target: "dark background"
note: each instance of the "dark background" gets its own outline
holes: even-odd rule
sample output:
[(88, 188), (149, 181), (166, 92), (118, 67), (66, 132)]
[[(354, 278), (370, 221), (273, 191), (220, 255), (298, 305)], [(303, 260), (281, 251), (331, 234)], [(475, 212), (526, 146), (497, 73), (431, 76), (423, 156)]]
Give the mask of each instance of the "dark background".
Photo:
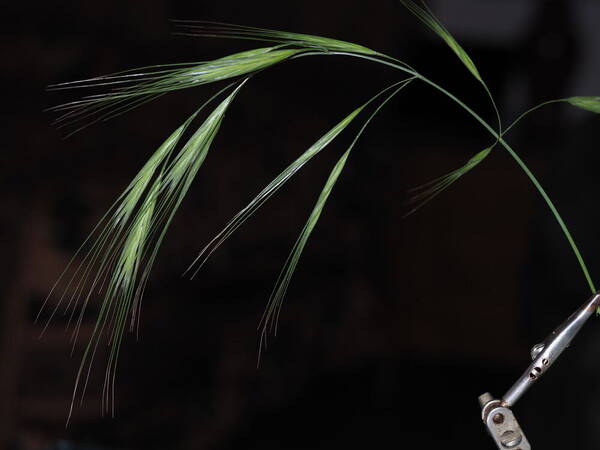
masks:
[[(249, 42), (173, 36), (169, 18), (214, 20), (324, 35), (356, 42), (402, 59), (459, 95), (490, 121), (494, 119), (482, 90), (447, 47), (396, 2), (289, 1), (205, 2), (135, 0), (122, 2), (12, 2), (3, 6), (2, 49), (3, 131), (0, 285), (0, 434), (1, 449), (143, 449), (494, 448), (480, 421), (477, 396), (488, 390), (500, 397), (529, 364), (529, 350), (590, 295), (574, 257), (542, 200), (510, 157), (500, 148), (425, 209), (403, 221), (408, 189), (454, 169), (492, 141), (475, 121), (444, 97), (417, 82), (388, 105), (358, 143), (308, 244), (286, 298), (277, 339), (273, 339), (257, 371), (258, 322), (274, 281), (330, 170), (352, 133), (348, 132), (314, 160), (217, 252), (195, 281), (180, 275), (207, 241), (277, 173), (345, 115), (399, 76), (371, 63), (337, 57), (290, 61), (259, 74), (239, 94), (163, 245), (145, 297), (140, 342), (128, 335), (118, 374), (116, 418), (102, 418), (99, 400), (102, 366), (97, 363), (90, 391), (66, 430), (65, 424), (80, 353), (71, 358), (63, 321), (57, 320), (42, 341), (33, 319), (56, 278), (89, 231), (153, 151), (217, 87), (209, 86), (179, 92), (65, 140), (44, 109), (71, 99), (71, 94), (46, 92), (46, 85), (153, 64), (209, 59), (253, 47)], [(540, 101), (572, 95), (598, 95), (600, 5), (594, 1), (431, 0), (431, 6), (470, 53), (496, 97), (506, 121)], [(568, 223), (595, 277), (599, 269), (597, 117), (553, 105), (524, 122), (508, 139), (541, 179)], [(593, 320), (555, 367), (514, 409), (535, 449), (596, 449), (600, 444), (600, 332)]]

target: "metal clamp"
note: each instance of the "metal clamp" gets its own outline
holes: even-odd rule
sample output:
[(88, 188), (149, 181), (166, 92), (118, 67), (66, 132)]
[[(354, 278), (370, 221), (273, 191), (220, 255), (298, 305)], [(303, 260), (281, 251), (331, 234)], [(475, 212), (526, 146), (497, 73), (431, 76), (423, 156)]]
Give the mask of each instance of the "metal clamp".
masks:
[(512, 411), (508, 408), (502, 405), (502, 401), (493, 398), (488, 392), (479, 397), (479, 401), (482, 408), (482, 418), (492, 438), (499, 449), (531, 450), (531, 447)]
[(479, 400), (482, 411), (482, 419), (489, 433), (499, 449), (530, 450), (531, 446), (524, 434), (513, 413), (510, 409), (539, 378), (545, 373), (568, 346), (585, 323), (593, 314), (600, 304), (600, 292), (593, 296), (564, 322), (550, 334), (546, 340), (534, 346), (531, 351), (532, 363), (523, 374), (506, 393), (501, 400), (495, 399), (488, 393), (481, 395)]

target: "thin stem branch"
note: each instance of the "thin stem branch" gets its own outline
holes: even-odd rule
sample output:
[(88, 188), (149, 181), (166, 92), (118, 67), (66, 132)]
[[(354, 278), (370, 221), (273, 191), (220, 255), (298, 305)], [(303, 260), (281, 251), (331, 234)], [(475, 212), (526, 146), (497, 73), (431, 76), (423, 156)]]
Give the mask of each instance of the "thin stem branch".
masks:
[(523, 113), (516, 119), (512, 123), (511, 125), (504, 130), (505, 131), (500, 134), (505, 135), (515, 126), (526, 116), (531, 113), (547, 105), (551, 104), (565, 102), (569, 99), (557, 99), (544, 102), (540, 104), (529, 109)]
[[(559, 225), (569, 244), (578, 262), (589, 287), (593, 294), (597, 291), (581, 253), (558, 210), (541, 185), (539, 181), (523, 161), (507, 142), (503, 139), (503, 135), (507, 133), (518, 121), (528, 113), (544, 105), (542, 104), (523, 114), (510, 126), (501, 134), (497, 132), (471, 108), (450, 92), (426, 77), (415, 71), (408, 69), (404, 66), (396, 64), (392, 62), (374, 57), (345, 52), (330, 52), (327, 54), (335, 54), (356, 57), (383, 64), (413, 75), (445, 95), (459, 105), (483, 126), (508, 152), (528, 177), (543, 198)], [(546, 104), (563, 100), (553, 100), (544, 104)]]
[[(419, 75), (418, 78), (435, 88), (457, 103), (485, 127), (499, 142), (509, 153), (525, 173), (536, 188), (544, 200), (554, 216), (571, 247), (574, 253), (590, 289), (595, 294), (597, 291), (581, 253), (558, 210), (540, 183), (535, 176), (519, 156), (505, 140), (485, 121), (470, 108), (455, 96), (437, 84), (423, 76)], [(509, 130), (510, 126), (505, 132)]]

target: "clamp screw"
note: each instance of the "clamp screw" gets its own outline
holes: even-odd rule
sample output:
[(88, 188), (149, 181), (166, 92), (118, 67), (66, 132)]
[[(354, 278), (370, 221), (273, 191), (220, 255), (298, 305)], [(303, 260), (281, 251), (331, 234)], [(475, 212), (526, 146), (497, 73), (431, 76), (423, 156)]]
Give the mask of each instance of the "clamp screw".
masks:
[(522, 440), (522, 436), (521, 434), (511, 430), (507, 430), (501, 435), (500, 439), (502, 446), (508, 449), (514, 448), (520, 444)]

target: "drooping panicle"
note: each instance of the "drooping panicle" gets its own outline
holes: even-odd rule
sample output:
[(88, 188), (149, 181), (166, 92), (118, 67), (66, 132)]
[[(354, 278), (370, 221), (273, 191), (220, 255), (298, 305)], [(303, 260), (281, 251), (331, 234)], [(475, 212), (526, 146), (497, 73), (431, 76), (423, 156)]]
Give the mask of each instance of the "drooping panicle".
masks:
[[(110, 346), (108, 353), (103, 396), (103, 409), (114, 411), (114, 386), (120, 349), (127, 326), (134, 332), (138, 327), (143, 293), (160, 246), (174, 216), (181, 204), (206, 157), (227, 110), (243, 83), (242, 82), (206, 117), (204, 121), (178, 150), (178, 145), (193, 121), (204, 107), (227, 88), (218, 93), (190, 117), (155, 151), (125, 190), (105, 215), (76, 256), (84, 255), (77, 265), (74, 259), (60, 278), (46, 302), (55, 301), (50, 319), (54, 316), (64, 302), (66, 296), (70, 297), (64, 313), (70, 313), (74, 324), (72, 339), (75, 344), (89, 303), (99, 297), (100, 303), (99, 312), (88, 343), (85, 348), (76, 380), (71, 413), (77, 396), (84, 396), (93, 363), (102, 339), (106, 338)], [(52, 298), (54, 293), (62, 290), (63, 294), (57, 299)]]

